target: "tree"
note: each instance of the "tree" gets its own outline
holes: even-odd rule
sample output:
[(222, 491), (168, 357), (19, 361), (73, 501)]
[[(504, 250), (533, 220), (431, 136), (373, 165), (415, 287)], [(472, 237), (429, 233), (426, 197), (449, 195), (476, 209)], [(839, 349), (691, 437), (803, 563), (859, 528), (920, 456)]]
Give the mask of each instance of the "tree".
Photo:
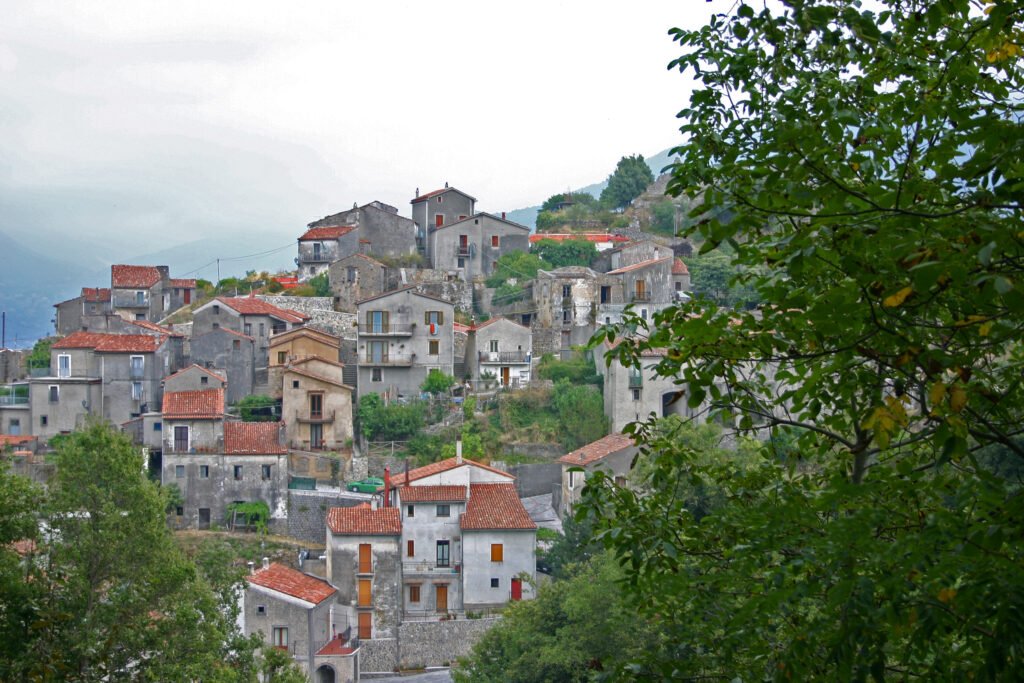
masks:
[[(704, 239), (704, 254), (728, 244), (764, 303), (756, 313), (722, 309), (706, 301), (680, 304), (655, 316), (648, 340), (619, 344), (612, 353), (632, 363), (643, 346), (662, 350), (658, 371), (686, 383), (689, 403), (743, 430), (793, 429), (801, 460), (765, 458), (752, 468), (702, 463), (696, 450), (641, 427), (646, 450), (663, 475), (645, 496), (588, 483), (590, 512), (627, 570), (627, 582), (644, 614), (659, 619), (675, 648), (642, 654), (624, 676), (805, 680), (1012, 679), (1024, 666), (1023, 642), (1024, 584), (1024, 501), (982, 454), (997, 445), (1020, 460), (1024, 387), (1021, 381), (1024, 267), (1020, 198), (1024, 130), (1019, 117), (1022, 98), (1021, 40), (1024, 9), (1017, 3), (934, 2), (879, 0), (868, 9), (847, 0), (794, 1), (753, 7), (743, 4), (694, 31), (672, 30), (685, 52), (674, 64), (699, 82), (681, 116), (686, 137), (669, 190), (701, 202), (689, 233)], [(673, 492), (686, 478), (720, 489), (722, 508), (698, 521)]]
[(654, 181), (654, 176), (641, 154), (628, 157), (622, 157), (618, 163), (615, 170), (609, 177), (607, 185), (600, 195), (601, 202), (606, 205), (617, 208), (623, 208), (644, 192), (649, 185)]
[(51, 360), (51, 355), (50, 351), (52, 344), (58, 339), (54, 337), (47, 337), (37, 341), (26, 358), (26, 367), (30, 369), (49, 368)]
[(419, 401), (403, 404), (392, 403), (386, 406), (378, 394), (368, 394), (359, 399), (358, 415), (361, 431), (368, 440), (403, 440), (415, 436), (424, 428), (425, 404)]
[(566, 449), (571, 450), (597, 440), (608, 434), (608, 423), (604, 411), (604, 406), (601, 392), (592, 386), (574, 384), (565, 379), (556, 382), (552, 399), (552, 405), (559, 419), (561, 427), (560, 441)]
[(329, 297), (333, 296), (330, 285), (328, 273), (326, 271), (314, 277), (309, 280), (308, 284), (312, 289), (314, 294), (312, 295), (319, 297)]
[(534, 245), (531, 251), (552, 267), (557, 268), (568, 266), (580, 266), (589, 267), (591, 263), (597, 256), (597, 251), (594, 243), (583, 239), (566, 240), (560, 242), (548, 239), (542, 239)]
[(656, 233), (674, 237), (676, 229), (676, 208), (674, 203), (670, 200), (666, 200), (655, 204), (652, 209), (652, 217), (651, 230)]
[(536, 255), (526, 252), (514, 251), (502, 255), (495, 263), (492, 275), (487, 278), (486, 283), (487, 287), (497, 287), (512, 279), (521, 282), (534, 278), (539, 269), (552, 267)]
[(272, 397), (267, 395), (263, 395), (252, 394), (244, 397), (238, 403), (242, 420), (246, 422), (276, 421), (278, 418), (278, 401)]
[(456, 384), (456, 380), (453, 376), (449, 375), (438, 369), (431, 369), (422, 383), (420, 387), (421, 391), (430, 394), (435, 395), (445, 393)]

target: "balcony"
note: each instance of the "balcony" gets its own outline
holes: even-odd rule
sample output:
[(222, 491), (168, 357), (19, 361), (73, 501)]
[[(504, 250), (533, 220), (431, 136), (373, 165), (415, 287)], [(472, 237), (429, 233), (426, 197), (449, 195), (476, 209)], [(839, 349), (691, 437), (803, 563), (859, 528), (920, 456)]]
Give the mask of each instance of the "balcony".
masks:
[(132, 380), (141, 380), (145, 379), (145, 373), (143, 367), (136, 367), (134, 366), (129, 368), (129, 378)]
[(148, 308), (150, 304), (150, 298), (147, 292), (142, 297), (138, 297), (135, 293), (115, 292), (112, 298), (112, 308)]
[(471, 256), (471, 251), (470, 247), (467, 243), (466, 245), (460, 245), (456, 246), (455, 253), (456, 257), (460, 257), (465, 258)]
[(321, 412), (310, 412), (308, 416), (299, 416), (296, 418), (297, 422), (307, 424), (326, 424), (333, 423), (335, 418), (335, 411), (331, 410), (329, 413)]
[(631, 301), (636, 302), (646, 303), (651, 301), (651, 293), (648, 291), (637, 291), (632, 294)]
[(642, 375), (636, 374), (630, 374), (628, 378), (628, 389), (638, 389), (642, 388), (643, 384), (643, 379)]
[(375, 358), (364, 354), (357, 359), (360, 366), (387, 367), (411, 367), (415, 358), (415, 354), (405, 355), (397, 355), (391, 354)]
[(388, 336), (392, 337), (405, 336), (411, 336), (414, 325), (405, 323), (389, 324), (381, 324), (370, 323), (366, 324), (359, 324), (358, 331), (361, 336)]
[(517, 350), (518, 351), (483, 352), (479, 352), (478, 357), (480, 363), (512, 364), (513, 363), (525, 363), (530, 361), (530, 352)]
[(423, 561), (421, 562), (402, 562), (403, 575), (455, 576), (459, 574), (461, 570), (461, 565), (453, 562), (451, 566), (439, 566), (436, 562)]

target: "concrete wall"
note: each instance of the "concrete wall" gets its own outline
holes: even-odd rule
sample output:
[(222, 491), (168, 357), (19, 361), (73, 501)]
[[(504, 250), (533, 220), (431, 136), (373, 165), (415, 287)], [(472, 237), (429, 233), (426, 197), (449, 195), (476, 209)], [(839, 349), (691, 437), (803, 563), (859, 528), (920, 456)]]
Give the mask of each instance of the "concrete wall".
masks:
[[(388, 277), (388, 268), (379, 262), (360, 254), (345, 257), (331, 263), (328, 269), (331, 290), (335, 297), (334, 304), (338, 311), (356, 313), (356, 301), (385, 293)], [(415, 249), (415, 241), (410, 243)]]
[(165, 378), (163, 382), (164, 392), (194, 391), (209, 389), (226, 388), (227, 382), (198, 367), (189, 367), (172, 377)]
[(351, 507), (364, 503), (365, 499), (352, 498), (335, 491), (311, 491), (290, 489), (287, 493), (288, 497), (288, 514), (287, 531), (289, 536), (313, 543), (324, 545), (326, 537), (326, 514), (331, 507)]
[[(395, 638), (401, 618), (402, 601), (401, 584), (401, 559), (399, 553), (399, 536), (359, 536), (335, 535), (327, 530), (327, 580), (338, 589), (335, 617), (336, 626), (340, 632), (350, 626), (356, 633), (358, 626), (357, 613), (371, 610), (373, 627), (372, 638)], [(372, 608), (361, 608), (357, 605), (358, 591), (358, 550), (361, 543), (371, 544), (373, 576), (367, 577), (371, 582)]]
[[(438, 270), (455, 272), (464, 280), (471, 281), (479, 277), (487, 277), (493, 272), (495, 263), (502, 255), (516, 251), (529, 251), (529, 228), (488, 214), (481, 213), (436, 229), (430, 233), (432, 260), (432, 267)], [(462, 235), (466, 238), (467, 250), (459, 250)], [(494, 237), (498, 239), (498, 245), (494, 246)]]
[(0, 382), (4, 384), (24, 378), (27, 374), (25, 364), (28, 351), (5, 349), (0, 349)]
[[(466, 610), (503, 605), (511, 599), (511, 579), (523, 573), (535, 579), (536, 565), (536, 531), (484, 530), (483, 531), (463, 531), (463, 559), (464, 605)], [(503, 561), (491, 562), (491, 545), (499, 543), (503, 545)], [(524, 600), (533, 596), (533, 588), (525, 580), (522, 587)], [(491, 587), (492, 579), (498, 579), (498, 587)]]
[(631, 371), (615, 361), (608, 367), (604, 369), (604, 398), (605, 414), (609, 421), (611, 433), (620, 432), (629, 422), (646, 420), (653, 413), (660, 418), (673, 413), (686, 418), (694, 417), (695, 410), (688, 408), (685, 396), (669, 406), (662, 405), (666, 396), (671, 396), (684, 388), (674, 384), (673, 378), (659, 376), (651, 369), (661, 359), (657, 358), (643, 358), (640, 387), (631, 387), (629, 381)]
[(309, 228), (342, 225), (351, 225), (357, 228), (358, 239), (361, 241), (359, 250), (374, 256), (399, 257), (416, 253), (416, 227), (413, 220), (399, 215), (397, 208), (378, 201), (374, 201), (362, 206), (328, 216), (309, 224)]
[(500, 616), (477, 619), (461, 619), (441, 621), (402, 622), (399, 633), (400, 650), (399, 655), (399, 664), (401, 669), (413, 669), (434, 666), (447, 666), (454, 663), (458, 658), (468, 655), (475, 643), (489, 630), (500, 621)]
[[(115, 424), (120, 424), (144, 412), (159, 409), (163, 395), (162, 378), (178, 368), (172, 368), (166, 342), (154, 353), (137, 354), (127, 353), (97, 353), (101, 364), (101, 376), (103, 380), (103, 416)], [(130, 370), (131, 356), (142, 356), (143, 370), (139, 379), (133, 379)], [(133, 399), (132, 386), (134, 382), (140, 382), (142, 387), (141, 399)]]
[(475, 212), (475, 201), (458, 191), (444, 193), (421, 201), (412, 201), (412, 218), (419, 230), (425, 237), (425, 253), (428, 263), (433, 263), (432, 240), (432, 234), (436, 226), (436, 215), (443, 215), (443, 226), (457, 221), (462, 216), (472, 216)]
[(357, 232), (353, 230), (335, 239), (298, 241), (297, 269), (299, 280), (305, 282), (319, 274), (325, 272), (330, 262), (359, 251), (359, 238)]
[[(260, 586), (249, 584), (244, 594), (244, 613), (245, 635), (259, 633), (268, 645), (272, 643), (273, 627), (288, 627), (288, 649), (299, 665), (308, 672), (313, 653), (311, 648), (330, 639), (329, 624), (332, 600), (328, 599), (315, 606)], [(265, 607), (265, 615), (258, 614), (258, 606)]]
[(244, 397), (253, 393), (255, 377), (255, 346), (253, 340), (243, 338), (220, 329), (193, 337), (190, 345), (192, 361), (200, 365), (207, 366), (221, 371), (227, 376), (227, 388), (226, 399), (229, 404), (236, 404)]
[(301, 450), (310, 450), (312, 426), (309, 399), (310, 394), (321, 394), (323, 420), (318, 422), (321, 430), (322, 448), (334, 451), (350, 448), (353, 437), (352, 391), (340, 385), (342, 381), (342, 370), (340, 366), (314, 359), (297, 366), (302, 371), (332, 380), (323, 381), (285, 369), (283, 373), (282, 406), (282, 418), (286, 424), (286, 436), (289, 447)]
[[(501, 467), (516, 477), (515, 483), (517, 492), (520, 498), (549, 494), (555, 488), (561, 485), (562, 469), (558, 462), (515, 465), (506, 468)], [(491, 464), (499, 466), (496, 462)]]
[[(38, 436), (44, 441), (57, 434), (70, 432), (83, 426), (88, 415), (100, 416), (102, 397), (102, 386), (99, 379), (79, 378), (45, 378), (34, 378), (30, 381), (31, 431), (25, 431), (24, 426), (22, 434), (33, 434)], [(57, 402), (50, 402), (50, 386), (58, 386)]]

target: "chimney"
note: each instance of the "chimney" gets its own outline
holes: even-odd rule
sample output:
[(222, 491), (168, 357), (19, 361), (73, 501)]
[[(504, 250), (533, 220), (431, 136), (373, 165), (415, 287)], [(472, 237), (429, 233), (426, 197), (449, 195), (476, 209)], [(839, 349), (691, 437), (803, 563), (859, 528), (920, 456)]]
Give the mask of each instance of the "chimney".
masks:
[(506, 212), (504, 211), (502, 211), (501, 216), (501, 217), (504, 221), (506, 218)]
[(390, 471), (390, 467), (385, 467), (384, 474), (384, 494), (382, 506), (384, 508), (388, 507), (388, 497), (390, 492), (391, 486)]
[(462, 464), (463, 460), (462, 455), (462, 444), (461, 437), (458, 437), (456, 443), (456, 464)]
[(249, 571), (250, 575), (255, 573), (255, 563), (252, 561), (248, 561), (247, 564)]
[(445, 189), (448, 189), (449, 185), (447, 181), (445, 183)]
[(419, 190), (418, 186), (415, 190), (415, 198), (418, 198), (420, 193)]
[(265, 569), (269, 569), (270, 563), (269, 558), (267, 557), (263, 557), (262, 560), (262, 568)]

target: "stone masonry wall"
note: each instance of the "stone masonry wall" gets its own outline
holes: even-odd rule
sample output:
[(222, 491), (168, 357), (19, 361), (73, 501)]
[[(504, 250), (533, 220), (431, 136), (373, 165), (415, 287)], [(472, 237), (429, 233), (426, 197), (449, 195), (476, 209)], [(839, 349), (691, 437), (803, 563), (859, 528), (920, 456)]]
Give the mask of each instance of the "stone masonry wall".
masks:
[(313, 543), (324, 544), (326, 537), (326, 512), (332, 507), (351, 507), (367, 501), (345, 496), (337, 492), (323, 491), (289, 490), (288, 495), (289, 514), (287, 519), (289, 536)]
[(383, 638), (360, 641), (359, 663), (360, 673), (394, 672), (398, 669), (398, 641), (393, 638)]
[[(460, 619), (444, 621), (403, 622), (399, 630), (399, 666), (404, 669), (421, 668), (429, 666), (445, 666), (455, 662), (457, 658), (468, 654), (475, 643), (491, 628), (499, 621), (501, 617), (490, 617), (478, 619)], [(364, 671), (372, 671), (364, 665)]]

